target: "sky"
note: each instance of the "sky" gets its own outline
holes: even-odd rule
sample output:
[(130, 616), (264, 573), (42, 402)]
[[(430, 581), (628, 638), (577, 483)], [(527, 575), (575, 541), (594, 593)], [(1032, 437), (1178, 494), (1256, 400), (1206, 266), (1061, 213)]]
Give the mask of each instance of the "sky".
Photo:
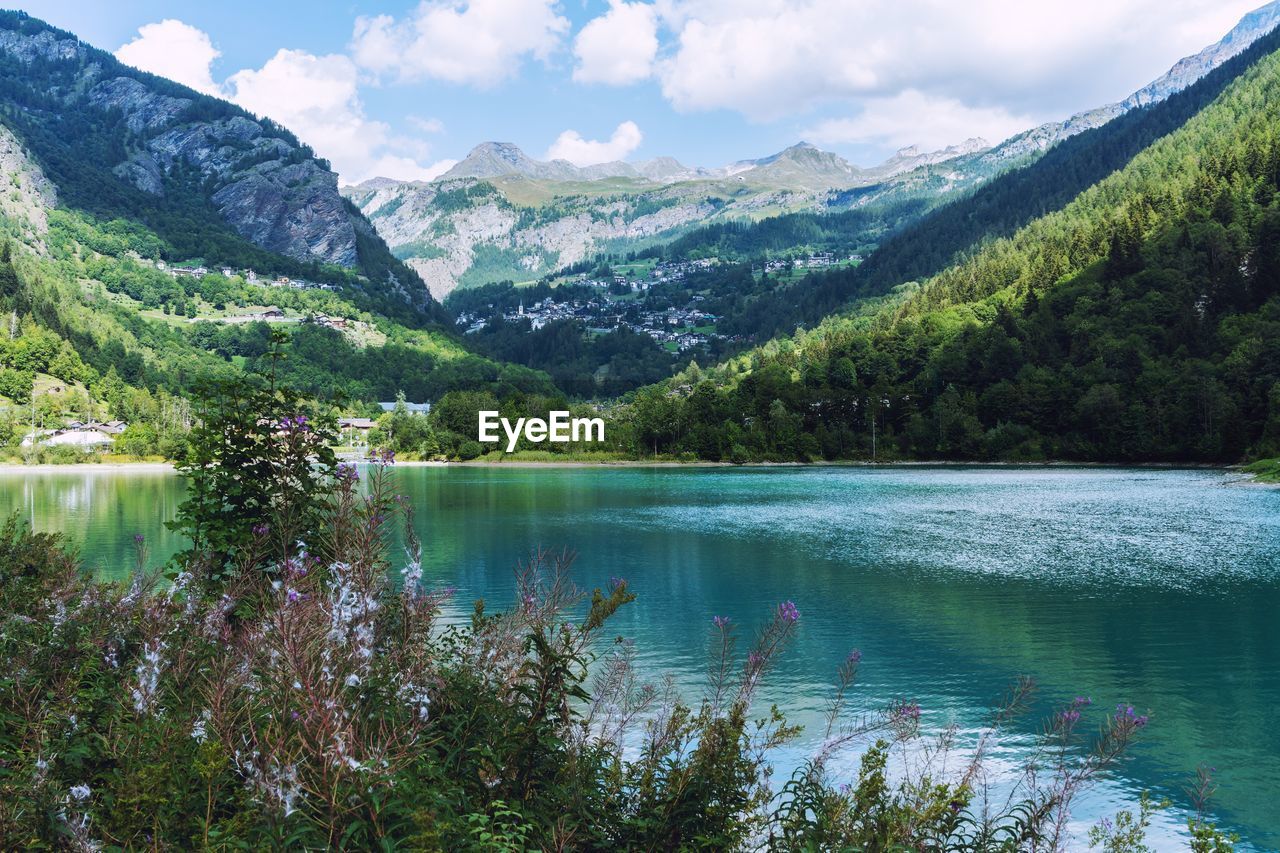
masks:
[(588, 163), (672, 156), (689, 165), (713, 166), (768, 155), (803, 139), (868, 167), (910, 144), (930, 151), (977, 136), (994, 143), (1029, 127), (1123, 98), (1165, 72), (1175, 61), (1217, 41), (1261, 0), (793, 0), (339, 0), (335, 2), (154, 2), (150, 0), (46, 0), (15, 5), (134, 65), (228, 100), (286, 125), (332, 164), (346, 184), (377, 176), (424, 180), (437, 176), (482, 141), (514, 142), (532, 157)]

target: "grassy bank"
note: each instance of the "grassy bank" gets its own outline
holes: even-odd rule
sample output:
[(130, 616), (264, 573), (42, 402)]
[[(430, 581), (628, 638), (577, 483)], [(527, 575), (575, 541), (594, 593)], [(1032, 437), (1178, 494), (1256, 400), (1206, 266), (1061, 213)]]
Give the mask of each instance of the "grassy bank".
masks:
[(1246, 466), (1245, 471), (1251, 474), (1256, 482), (1274, 484), (1280, 484), (1280, 459), (1263, 459)]

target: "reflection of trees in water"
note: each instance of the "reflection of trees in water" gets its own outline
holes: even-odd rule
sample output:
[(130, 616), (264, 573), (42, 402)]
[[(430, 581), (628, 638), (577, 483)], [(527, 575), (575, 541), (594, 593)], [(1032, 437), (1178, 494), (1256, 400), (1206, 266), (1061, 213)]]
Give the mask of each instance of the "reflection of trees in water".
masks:
[(16, 513), (39, 531), (59, 532), (78, 548), (84, 565), (105, 577), (124, 577), (133, 563), (133, 535), (140, 534), (146, 536), (154, 561), (163, 561), (178, 548), (179, 538), (164, 527), (164, 522), (172, 518), (181, 499), (182, 485), (178, 477), (169, 471), (115, 472), (106, 471), (62, 472), (33, 471), (0, 475), (0, 513), (6, 516)]

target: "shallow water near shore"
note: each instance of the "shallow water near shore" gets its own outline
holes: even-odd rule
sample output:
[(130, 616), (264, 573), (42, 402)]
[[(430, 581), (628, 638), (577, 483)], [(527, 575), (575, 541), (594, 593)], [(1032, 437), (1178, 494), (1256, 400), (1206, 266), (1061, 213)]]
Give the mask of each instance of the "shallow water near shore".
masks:
[[(1015, 676), (1032, 674), (1042, 686), (1036, 711), (993, 751), (994, 767), (1015, 767), (1041, 714), (1076, 695), (1091, 696), (1100, 714), (1121, 701), (1153, 714), (1150, 728), (1118, 769), (1075, 804), (1078, 830), (1132, 802), (1143, 787), (1186, 807), (1182, 787), (1200, 762), (1219, 767), (1214, 812), (1254, 848), (1280, 848), (1280, 675), (1280, 490), (1246, 487), (1232, 471), (984, 467), (822, 468), (546, 468), (424, 466), (396, 469), (397, 489), (413, 501), (426, 550), (425, 583), (459, 588), (452, 613), (461, 618), (479, 596), (499, 607), (511, 602), (514, 564), (536, 546), (577, 550), (574, 578), (586, 588), (625, 576), (640, 598), (618, 614), (611, 631), (635, 639), (640, 663), (648, 673), (670, 672), (694, 698), (703, 685), (712, 615), (729, 615), (745, 632), (765, 619), (778, 601), (793, 599), (801, 613), (799, 635), (761, 698), (776, 702), (808, 734), (778, 755), (777, 785), (811, 752), (837, 664), (856, 646), (864, 655), (853, 711), (876, 709), (897, 698), (919, 701), (925, 726), (972, 732)], [(61, 530), (81, 546), (84, 560), (104, 576), (124, 577), (132, 568), (133, 535), (143, 533), (157, 561), (182, 544), (162, 526), (181, 501), (181, 480), (169, 470), (0, 472), (0, 512), (21, 514), (41, 530)], [(1158, 816), (1153, 838), (1170, 839), (1186, 815), (1175, 810)]]

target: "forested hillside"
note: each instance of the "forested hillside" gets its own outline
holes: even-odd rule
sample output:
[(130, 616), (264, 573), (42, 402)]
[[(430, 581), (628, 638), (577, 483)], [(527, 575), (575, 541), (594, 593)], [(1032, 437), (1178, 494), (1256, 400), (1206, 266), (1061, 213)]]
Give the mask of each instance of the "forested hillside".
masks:
[[(690, 370), (665, 389), (644, 390), (618, 418), (634, 427), (637, 452), (689, 453), (708, 459), (878, 458), (1065, 459), (1133, 461), (1228, 461), (1280, 451), (1280, 57), (1273, 34), (1239, 59), (1252, 65), (1180, 129), (1135, 156), (1124, 169), (1085, 191), (1061, 211), (1043, 216), (931, 279), (903, 303), (871, 320), (831, 319), (814, 330), (762, 347), (709, 373)], [(1133, 114), (1131, 135), (1166, 113), (1159, 107)], [(1183, 110), (1203, 100), (1206, 92), (1195, 86), (1166, 109)], [(1104, 128), (1077, 143), (1094, 152), (1111, 137)], [(1212, 75), (1202, 85), (1221, 88), (1222, 78)]]

